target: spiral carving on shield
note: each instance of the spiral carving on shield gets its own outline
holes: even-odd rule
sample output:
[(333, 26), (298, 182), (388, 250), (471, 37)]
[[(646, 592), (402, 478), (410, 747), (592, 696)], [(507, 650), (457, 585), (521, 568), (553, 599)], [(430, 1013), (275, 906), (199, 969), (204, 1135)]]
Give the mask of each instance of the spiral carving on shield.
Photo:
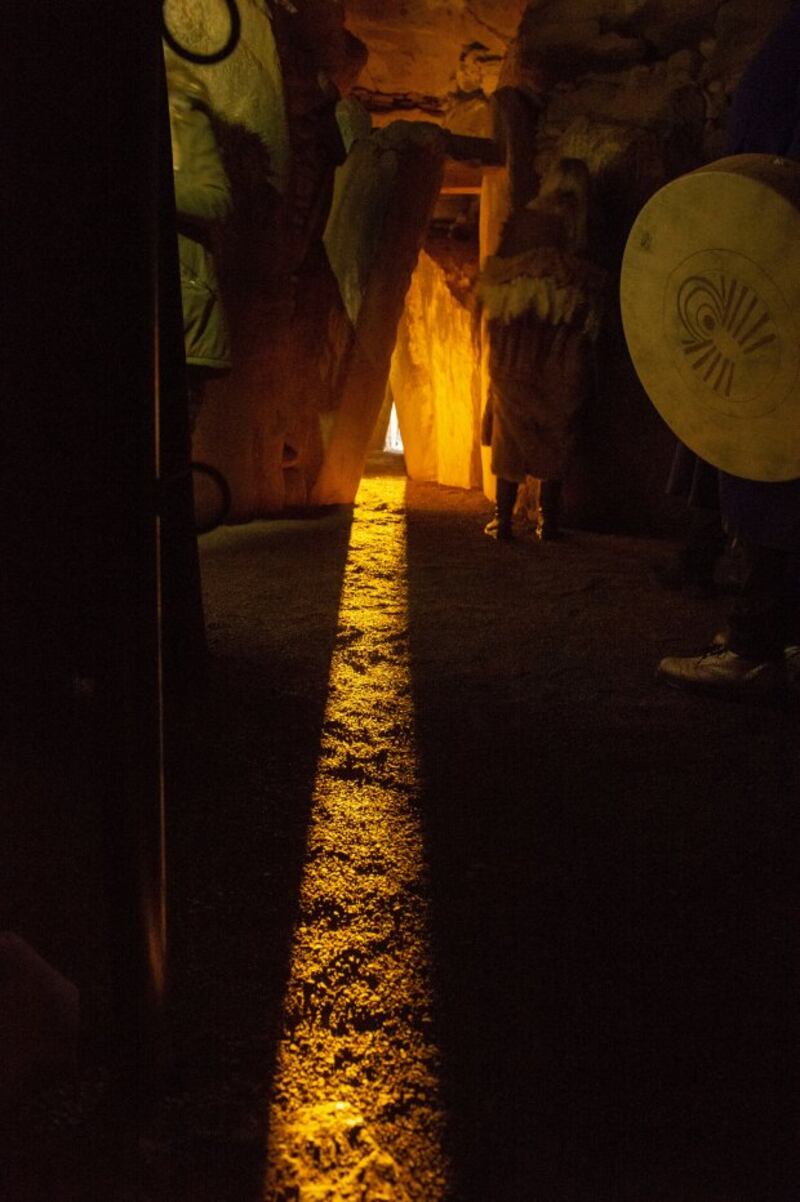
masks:
[(678, 289), (677, 300), (678, 315), (684, 332), (681, 341), (686, 360), (699, 379), (720, 397), (736, 399), (737, 383), (742, 376), (749, 376), (748, 368), (759, 358), (780, 350), (777, 329), (769, 308), (751, 286), (739, 279), (721, 272), (707, 275), (694, 274), (686, 278)]

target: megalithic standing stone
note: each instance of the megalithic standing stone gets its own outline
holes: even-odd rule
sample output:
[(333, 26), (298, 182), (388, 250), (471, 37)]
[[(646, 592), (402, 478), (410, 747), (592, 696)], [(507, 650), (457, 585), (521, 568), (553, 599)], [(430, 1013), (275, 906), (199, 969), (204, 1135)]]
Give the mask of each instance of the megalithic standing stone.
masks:
[(446, 141), (440, 128), (426, 123), (395, 122), (354, 146), (337, 179), (333, 205), (324, 242), (356, 335), (344, 382), (342, 398), (311, 499), (314, 504), (351, 503), (355, 498), (373, 431), (383, 401), (398, 324), (422, 241), (441, 187)]

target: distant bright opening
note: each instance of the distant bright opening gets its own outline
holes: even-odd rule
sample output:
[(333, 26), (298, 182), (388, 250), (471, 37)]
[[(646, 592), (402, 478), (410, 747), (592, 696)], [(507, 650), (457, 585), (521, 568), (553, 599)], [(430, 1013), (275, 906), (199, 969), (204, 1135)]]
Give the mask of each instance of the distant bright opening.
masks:
[(401, 454), (405, 451), (400, 430), (396, 407), (393, 402), (391, 409), (386, 435), (384, 447), (385, 452)]

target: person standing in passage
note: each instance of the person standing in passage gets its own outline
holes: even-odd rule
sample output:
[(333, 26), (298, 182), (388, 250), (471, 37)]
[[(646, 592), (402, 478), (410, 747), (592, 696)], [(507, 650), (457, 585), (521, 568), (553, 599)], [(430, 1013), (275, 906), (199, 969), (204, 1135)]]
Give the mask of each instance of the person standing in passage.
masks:
[[(716, 637), (711, 648), (698, 656), (662, 658), (657, 674), (670, 685), (728, 695), (770, 693), (800, 684), (800, 479), (772, 483), (738, 477), (719, 471), (720, 504), (725, 532), (743, 552), (744, 570), (741, 591), (729, 611), (726, 630)], [(736, 89), (728, 126), (728, 154), (767, 154), (800, 161), (800, 3), (795, 3), (778, 27), (768, 36)]]
[(509, 218), (503, 230), (497, 255), (488, 258), (477, 285), (477, 300), (488, 320), (490, 391), (482, 432), (484, 445), (491, 445), (491, 468), (497, 479), (496, 515), (486, 528), (487, 535), (502, 541), (512, 539), (512, 517), (519, 486), (530, 475), (540, 481), (538, 538), (558, 538), (562, 484), (571, 462), (582, 413), (592, 386), (591, 344), (598, 330), (604, 273), (586, 260), (589, 172), (583, 160), (562, 157), (546, 175), (536, 199)]
[(231, 212), (231, 191), (212, 126), (210, 104), (204, 84), (181, 64), (169, 64), (167, 76), (178, 236), (190, 431), (194, 433), (207, 380), (228, 372), (231, 366), (228, 330), (220, 299), (211, 239), (212, 228), (226, 219)]

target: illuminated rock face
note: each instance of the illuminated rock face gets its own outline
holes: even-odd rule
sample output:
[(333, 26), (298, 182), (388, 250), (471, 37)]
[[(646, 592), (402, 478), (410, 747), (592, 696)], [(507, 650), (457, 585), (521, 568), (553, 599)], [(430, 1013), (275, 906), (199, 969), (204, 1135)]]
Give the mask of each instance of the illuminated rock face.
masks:
[[(218, 64), (198, 68), (216, 111), (232, 126), (241, 126), (257, 135), (263, 143), (269, 158), (271, 176), (279, 190), (284, 191), (287, 186), (290, 156), (289, 135), (279, 53), (271, 23), (264, 18), (263, 6), (255, 0), (240, 0), (239, 7), (242, 23), (242, 33), (238, 47), (230, 57)], [(206, 53), (224, 44), (228, 30), (227, 13), (224, 5), (208, 0), (167, 0), (163, 10), (170, 29), (179, 42), (191, 50)]]
[(482, 480), (479, 449), (480, 394), (480, 355), (475, 326), (470, 309), (451, 291), (444, 268), (425, 252), (421, 254), (412, 280), (398, 334), (392, 364), (390, 382), (398, 416), (408, 474), (412, 478), (465, 488), (480, 487)]
[[(480, 218), (482, 255), (493, 249), (521, 170), (534, 178), (555, 154), (582, 157), (593, 172), (595, 215), (591, 253), (615, 278), (628, 229), (642, 204), (663, 182), (722, 152), (727, 104), (739, 74), (770, 27), (788, 8), (784, 0), (530, 0), (300, 0), (266, 10), (261, 0), (242, 0), (243, 41), (232, 60), (204, 72), (221, 118), (221, 134), (234, 181), (237, 217), (220, 241), (220, 265), (234, 336), (234, 367), (230, 377), (213, 385), (198, 428), (195, 455), (221, 469), (232, 487), (234, 521), (311, 500), (350, 500), (392, 351), (395, 318), (422, 233), (423, 203), (409, 219), (402, 265), (384, 243), (382, 190), (391, 157), (358, 149), (367, 134), (358, 114), (351, 130), (360, 167), (342, 170), (327, 235), (332, 268), (319, 250), (334, 165), (327, 98), (319, 89), (320, 71), (366, 103), (379, 127), (399, 116), (420, 117), (462, 133), (491, 133), (490, 95), (498, 84), (536, 91), (541, 112), (531, 134), (529, 153), (517, 145), (514, 169), (484, 173)], [(491, 479), (476, 477), (475, 376), (479, 362), (464, 306), (448, 291), (433, 260), (424, 261), (413, 283), (392, 372), (411, 474), (491, 490)], [(612, 298), (598, 353), (598, 454), (589, 446), (582, 454), (567, 493), (573, 516), (590, 523), (656, 525), (671, 440), (643, 401), (628, 363)], [(214, 0), (167, 0), (171, 26), (192, 45), (218, 43), (224, 34), (223, 8)], [(397, 185), (395, 221), (404, 217)], [(474, 42), (486, 49), (463, 56)]]
[[(494, 55), (504, 55), (517, 30), (526, 0), (454, 0), (450, 4), (432, 0), (347, 0), (347, 24), (369, 47), (369, 60), (359, 79), (359, 86), (370, 99), (370, 107), (377, 109), (420, 108), (429, 115), (442, 112), (446, 97), (456, 89), (456, 72), (462, 50), (474, 42), (482, 43)], [(492, 90), (488, 80), (484, 84), (485, 90)]]
[(345, 366), (340, 403), (334, 414), (322, 466), (310, 496), (315, 504), (349, 503), (354, 500), (384, 398), (391, 358), (409, 284), (442, 181), (445, 139), (436, 125), (396, 122), (355, 146), (340, 173), (324, 243), (354, 326), (353, 348)]
[[(335, 118), (336, 92), (328, 79), (346, 87), (365, 56), (364, 47), (343, 28), (343, 6), (326, 0), (303, 0), (293, 7), (275, 6), (272, 19), (260, 0), (241, 0), (242, 39), (231, 57), (218, 65), (198, 68), (215, 110), (218, 137), (233, 193), (233, 215), (214, 238), (222, 295), (231, 331), (233, 360), (231, 374), (210, 383), (194, 441), (193, 456), (223, 473), (232, 494), (231, 520), (242, 520), (305, 502), (323, 457), (318, 415), (334, 405), (353, 332), (321, 244), (337, 164), (345, 155)], [(190, 50), (218, 48), (228, 34), (224, 7), (213, 0), (168, 0), (167, 14), (171, 30)]]

